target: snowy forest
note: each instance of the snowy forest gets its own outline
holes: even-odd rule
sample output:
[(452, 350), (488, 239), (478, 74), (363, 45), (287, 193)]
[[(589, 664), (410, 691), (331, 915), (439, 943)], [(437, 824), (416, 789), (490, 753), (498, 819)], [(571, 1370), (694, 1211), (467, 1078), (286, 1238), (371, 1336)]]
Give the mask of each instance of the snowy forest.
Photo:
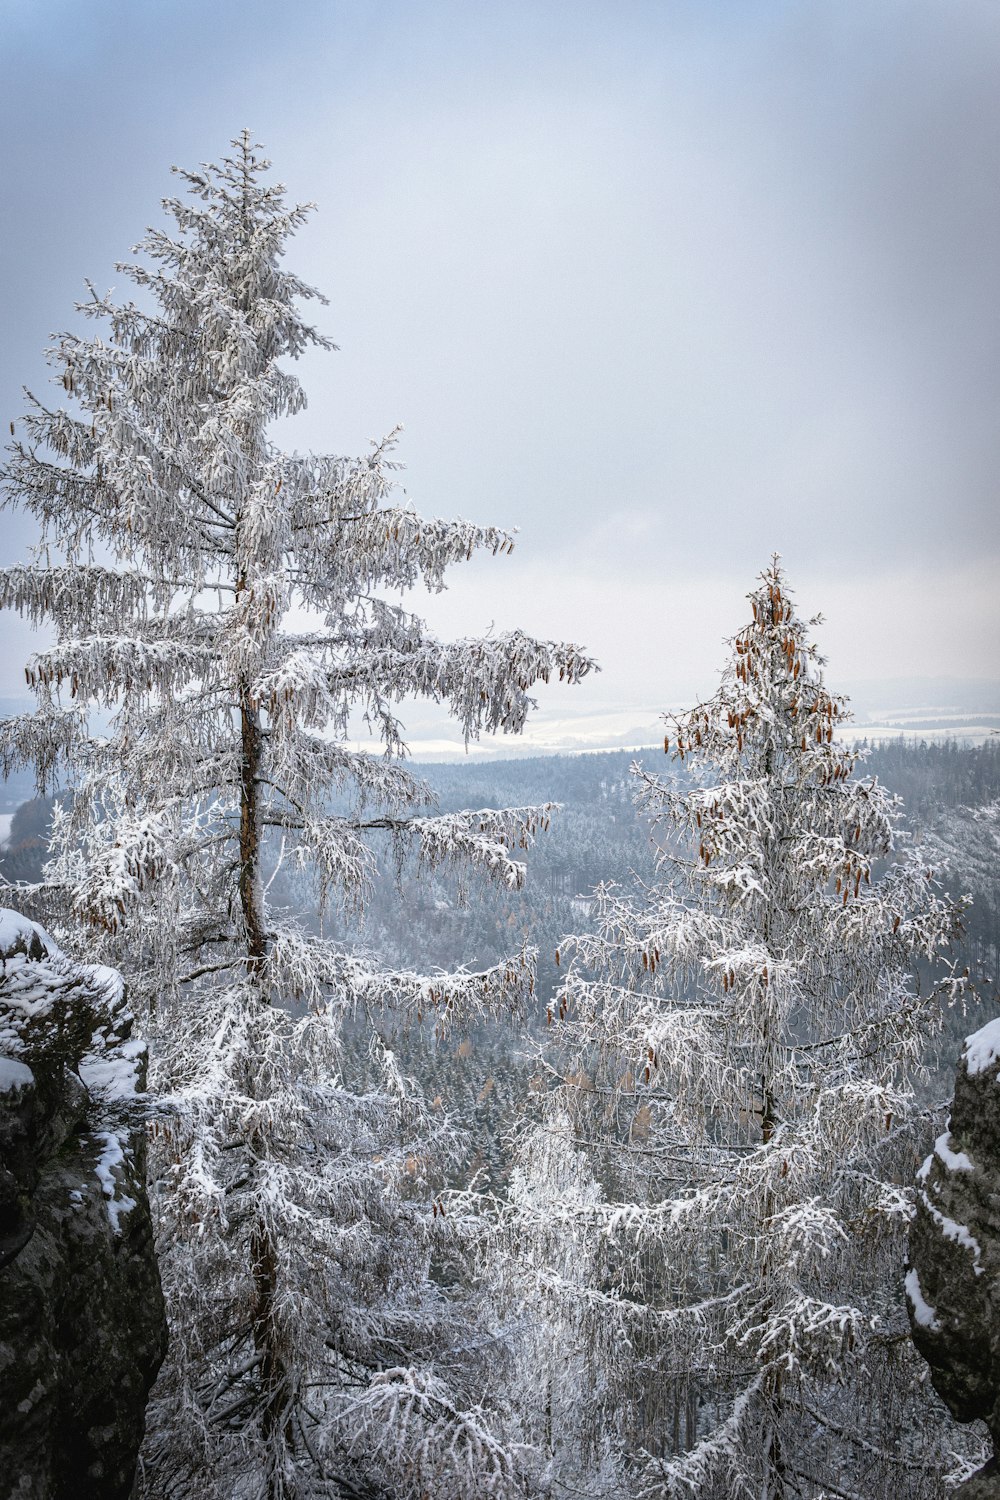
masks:
[(963, 1483), (988, 1457), (985, 1427), (953, 1420), (910, 1337), (911, 1318), (933, 1317), (907, 1267), (907, 1236), (928, 1152), (950, 1153), (947, 1114), (963, 1038), (995, 1014), (1000, 967), (998, 743), (860, 741), (777, 554), (748, 560), (745, 623), (720, 650), (715, 694), (664, 721), (663, 744), (640, 751), (424, 766), (408, 753), (405, 705), (421, 697), (447, 708), (466, 738), (523, 730), (539, 686), (575, 694), (597, 666), (585, 644), (506, 631), (451, 642), (435, 637), (413, 603), (479, 550), (504, 563), (512, 531), (418, 514), (398, 493), (396, 432), (357, 458), (284, 450), (269, 429), (306, 405), (294, 359), (329, 342), (302, 310), (321, 296), (283, 263), (309, 208), (291, 204), (247, 132), (218, 165), (180, 173), (167, 229), (150, 230), (120, 274), (135, 289), (129, 301), (89, 291), (48, 353), (57, 399), (31, 395), (7, 446), (3, 501), (34, 516), (39, 540), (29, 561), (0, 570), (0, 602), (51, 633), (26, 666), (35, 708), (0, 721), (0, 770), (26, 789), (0, 860), (0, 903), (40, 923), (68, 956), (120, 971), (151, 1063), (139, 1109), (170, 1343), (148, 1402), (133, 1494), (141, 1500), (617, 1500), (930, 1500)]

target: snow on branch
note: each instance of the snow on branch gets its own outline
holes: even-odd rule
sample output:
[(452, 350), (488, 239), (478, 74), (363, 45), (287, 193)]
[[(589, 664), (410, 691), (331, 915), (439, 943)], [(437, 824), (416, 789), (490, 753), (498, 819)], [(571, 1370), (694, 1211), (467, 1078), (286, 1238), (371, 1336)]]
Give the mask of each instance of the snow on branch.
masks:
[(26, 671), (29, 686), (38, 689), (68, 684), (72, 697), (80, 699), (95, 698), (108, 703), (131, 694), (154, 693), (165, 697), (178, 694), (190, 683), (212, 673), (213, 653), (208, 645), (187, 645), (172, 641), (147, 642), (131, 637), (96, 636), (65, 643), (31, 656)]
[(114, 832), (114, 841), (88, 861), (86, 875), (74, 895), (74, 909), (84, 921), (111, 932), (118, 931), (128, 910), (152, 884), (163, 881), (177, 872), (171, 856), (174, 842), (166, 819), (161, 812), (118, 819)]
[(801, 1294), (759, 1323), (751, 1322), (757, 1311), (752, 1308), (743, 1328), (734, 1330), (738, 1343), (752, 1348), (763, 1366), (780, 1367), (786, 1374), (795, 1375), (802, 1366), (834, 1376), (842, 1375), (850, 1354), (863, 1343), (876, 1324), (876, 1320), (854, 1306), (832, 1304)]
[(362, 808), (367, 805), (389, 808), (431, 804), (435, 797), (429, 783), (417, 777), (398, 759), (352, 749), (342, 742), (284, 724), (284, 732), (269, 736), (269, 765), (274, 780), (304, 793), (311, 789), (352, 786)]
[(262, 675), (255, 692), (275, 719), (292, 715), (297, 722), (318, 727), (330, 721), (342, 725), (351, 703), (378, 705), (384, 699), (397, 701), (411, 694), (449, 704), (467, 739), (484, 732), (520, 733), (533, 702), (526, 691), (539, 680), (546, 682), (555, 676), (572, 684), (581, 680), (596, 664), (575, 646), (536, 641), (517, 630), (494, 638), (442, 643), (426, 636), (408, 649), (381, 647), (376, 638), (363, 653), (351, 654), (341, 663), (326, 666), (316, 650), (294, 650), (278, 667)]
[(376, 1441), (407, 1474), (415, 1493), (432, 1490), (462, 1500), (520, 1500), (526, 1492), (521, 1467), (526, 1451), (507, 1447), (495, 1438), (482, 1407), (460, 1408), (448, 1387), (433, 1373), (411, 1367), (395, 1367), (378, 1372), (362, 1392), (343, 1405), (338, 1418), (348, 1431), (347, 1443), (352, 1451)]
[(388, 580), (411, 588), (421, 577), (429, 590), (443, 590), (445, 570), (454, 563), (470, 559), (475, 551), (484, 547), (494, 554), (513, 551), (514, 535), (495, 527), (482, 527), (460, 520), (425, 519), (407, 508), (383, 508), (352, 519), (345, 524), (339, 543), (343, 550), (343, 566), (352, 568), (357, 580), (366, 589)]
[(87, 714), (84, 704), (60, 706), (43, 697), (36, 712), (0, 720), (0, 772), (6, 778), (14, 770), (27, 765), (34, 766), (39, 791), (43, 795), (53, 785), (60, 769), (71, 765), (86, 736), (87, 728)]
[[(637, 1500), (689, 1500), (716, 1481), (738, 1483), (744, 1468), (744, 1430), (755, 1411), (765, 1379), (762, 1371), (735, 1399), (725, 1420), (704, 1437), (688, 1452), (679, 1456), (666, 1458), (644, 1455), (646, 1460), (637, 1492)], [(749, 1498), (751, 1492), (744, 1484), (743, 1493)], [(729, 1489), (730, 1494), (740, 1494), (739, 1490)]]
[(355, 822), (341, 817), (309, 817), (299, 820), (285, 812), (277, 812), (273, 818), (277, 827), (300, 827), (303, 839), (294, 847), (293, 856), (301, 868), (311, 866), (318, 872), (320, 905), (324, 909), (332, 891), (361, 898), (370, 890), (375, 871), (374, 855), (362, 837)]
[(507, 808), (499, 810), (462, 811), (433, 818), (413, 818), (407, 826), (420, 840), (420, 861), (432, 868), (451, 861), (467, 862), (505, 884), (509, 889), (518, 890), (523, 887), (526, 869), (525, 864), (512, 858), (509, 851), (516, 848), (528, 851), (539, 829), (547, 831), (552, 813), (557, 810), (557, 804), (547, 803), (538, 807)]
[(14, 608), (36, 625), (52, 614), (57, 618), (72, 619), (80, 629), (95, 629), (102, 623), (132, 615), (138, 611), (145, 597), (145, 582), (141, 576), (101, 567), (76, 565), (63, 567), (28, 567), (19, 565), (0, 569), (0, 608)]
[(482, 971), (436, 972), (425, 976), (408, 970), (392, 970), (366, 955), (349, 952), (324, 939), (306, 937), (286, 928), (275, 933), (267, 958), (268, 974), (275, 992), (294, 997), (316, 1007), (331, 1003), (352, 1011), (366, 1007), (420, 1021), (432, 1015), (441, 1028), (489, 1015), (520, 1010), (534, 990), (534, 953), (529, 948)]

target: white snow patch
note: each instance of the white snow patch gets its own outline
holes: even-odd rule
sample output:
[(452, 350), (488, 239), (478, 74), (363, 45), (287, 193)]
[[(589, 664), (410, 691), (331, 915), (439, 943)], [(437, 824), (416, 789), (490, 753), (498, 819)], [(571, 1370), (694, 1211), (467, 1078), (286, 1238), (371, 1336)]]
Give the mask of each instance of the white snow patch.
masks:
[(913, 1307), (915, 1321), (921, 1326), (933, 1332), (939, 1332), (941, 1328), (935, 1309), (928, 1304), (923, 1295), (916, 1269), (912, 1267), (905, 1276), (904, 1284), (906, 1293)]
[(61, 956), (58, 946), (41, 925), (31, 921), (20, 913), (8, 908), (0, 908), (0, 953), (9, 952), (20, 941), (24, 941), (26, 945), (30, 945), (31, 936), (37, 934), (48, 954), (54, 957)]
[(34, 1076), (30, 1068), (25, 1064), (17, 1059), (6, 1057), (0, 1057), (0, 1093), (12, 1092), (29, 1087), (34, 1083)]
[(122, 1043), (106, 1056), (88, 1054), (81, 1059), (78, 1070), (81, 1079), (89, 1090), (100, 1090), (108, 1098), (122, 1098), (135, 1094), (141, 1065), (146, 1049), (146, 1044), (137, 1038)]
[(121, 1233), (120, 1218), (137, 1206), (137, 1201), (125, 1195), (118, 1196), (118, 1184), (115, 1174), (115, 1168), (124, 1166), (125, 1160), (120, 1139), (113, 1131), (95, 1132), (96, 1139), (104, 1141), (104, 1148), (94, 1168), (107, 1201), (108, 1216), (114, 1232)]
[(951, 1138), (950, 1131), (945, 1131), (936, 1141), (934, 1147), (934, 1153), (950, 1171), (974, 1171), (974, 1163), (964, 1151), (955, 1152), (950, 1146)]
[(968, 1075), (973, 1076), (990, 1068), (1000, 1057), (1000, 1017), (997, 1017), (966, 1039), (966, 1046), (963, 1054)]
[(981, 1275), (984, 1269), (981, 1263), (982, 1250), (979, 1243), (966, 1226), (959, 1224), (936, 1208), (931, 1202), (926, 1192), (921, 1192), (920, 1196), (926, 1209), (931, 1215), (944, 1237), (961, 1245), (972, 1253), (974, 1262), (973, 1268), (976, 1275)]
[(12, 821), (14, 816), (13, 813), (0, 814), (0, 847), (5, 846), (9, 841)]
[(107, 999), (114, 1004), (121, 999), (124, 993), (124, 980), (119, 970), (103, 965), (88, 965), (87, 969), (90, 982), (96, 987), (103, 989)]

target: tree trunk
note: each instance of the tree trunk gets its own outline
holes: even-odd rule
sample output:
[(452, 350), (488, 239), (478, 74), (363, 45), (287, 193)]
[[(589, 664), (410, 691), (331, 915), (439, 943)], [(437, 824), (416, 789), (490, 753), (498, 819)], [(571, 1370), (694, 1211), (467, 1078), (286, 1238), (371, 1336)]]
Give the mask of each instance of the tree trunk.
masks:
[(259, 781), (262, 753), (262, 735), (258, 710), (251, 702), (248, 682), (240, 680), (239, 691), (241, 721), (240, 826), (240, 858), (239, 893), (247, 946), (247, 972), (251, 979), (259, 979), (262, 973), (267, 951), (266, 927), (261, 876), (261, 814), (259, 802)]
[[(240, 829), (239, 895), (246, 939), (246, 969), (255, 1003), (265, 1005), (271, 1002), (261, 983), (267, 954), (267, 936), (261, 873), (262, 831), (260, 800), (260, 779), (263, 745), (259, 711), (251, 700), (248, 681), (241, 679), (239, 686), (241, 724)], [(251, 1273), (253, 1282), (252, 1336), (259, 1355), (262, 1406), (261, 1433), (274, 1458), (267, 1476), (268, 1500), (285, 1500), (287, 1491), (279, 1455), (289, 1439), (289, 1383), (287, 1366), (278, 1341), (274, 1312), (278, 1286), (278, 1265), (275, 1243), (266, 1226), (258, 1221), (250, 1234)], [(271, 1154), (267, 1137), (260, 1135), (250, 1141), (251, 1171), (255, 1160), (265, 1159)]]

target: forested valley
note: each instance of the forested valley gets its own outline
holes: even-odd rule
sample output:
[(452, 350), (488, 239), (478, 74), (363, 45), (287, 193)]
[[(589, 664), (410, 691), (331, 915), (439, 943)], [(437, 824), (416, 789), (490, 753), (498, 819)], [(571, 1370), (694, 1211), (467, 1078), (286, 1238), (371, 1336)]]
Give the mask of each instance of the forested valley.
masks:
[[(365, 908), (334, 908), (321, 915), (318, 890), (308, 875), (280, 868), (273, 842), (264, 861), (274, 898), (307, 930), (322, 931), (360, 954), (378, 953), (397, 970), (426, 974), (489, 969), (519, 944), (537, 951), (534, 986), (522, 1005), (488, 1019), (442, 1029), (432, 1018), (386, 1012), (381, 1031), (406, 1074), (453, 1134), (435, 1178), (433, 1211), (444, 1216), (449, 1195), (479, 1194), (506, 1203), (526, 1191), (525, 1143), (539, 1156), (534, 1192), (543, 1197), (574, 1180), (572, 1159), (547, 1164), (534, 1131), (545, 1126), (558, 1066), (559, 949), (568, 934), (595, 930), (600, 886), (655, 885), (668, 861), (686, 852), (636, 802), (636, 770), (664, 765), (662, 746), (630, 751), (413, 765), (440, 813), (553, 803), (549, 826), (523, 854), (528, 876), (515, 891), (477, 876), (422, 868), (416, 850), (380, 850)], [(901, 837), (917, 841), (950, 893), (971, 897), (952, 956), (971, 970), (976, 985), (926, 1033), (912, 1078), (927, 1118), (917, 1137), (918, 1151), (928, 1148), (948, 1101), (963, 1039), (997, 1013), (1000, 975), (1000, 743), (900, 740), (860, 745), (864, 773), (880, 780), (905, 808)], [(554, 1494), (624, 1495), (626, 1478), (616, 1463), (587, 1446), (567, 1453), (550, 1384), (543, 1427)], [(41, 881), (55, 795), (19, 805), (0, 857), (0, 878), (14, 885)], [(697, 1441), (699, 1421), (696, 1387), (669, 1386), (666, 1412), (651, 1404), (642, 1437), (661, 1422), (680, 1451)], [(345, 1049), (358, 1078), (365, 1073), (366, 1032), (360, 1028)], [(525, 1339), (523, 1300), (517, 1318), (504, 1326), (505, 1358)], [(534, 1369), (561, 1358), (549, 1327)], [(402, 1172), (425, 1183), (424, 1165), (411, 1150), (404, 1154)], [(479, 1275), (491, 1272), (475, 1234), (466, 1248)], [(642, 1106), (628, 1130), (633, 1141), (649, 1134)], [(933, 985), (931, 967), (916, 960), (914, 983)], [(599, 1153), (591, 1159), (598, 1180), (606, 1166)], [(673, 767), (667, 777), (679, 786), (685, 773)], [(570, 1424), (574, 1445), (582, 1440), (578, 1425)], [(571, 1089), (588, 1080), (569, 1076)]]
[[(414, 773), (432, 789), (439, 811), (557, 803), (549, 829), (523, 856), (528, 872), (524, 887), (514, 892), (439, 870), (428, 880), (419, 870), (417, 856), (382, 859), (368, 905), (351, 920), (341, 917), (337, 933), (343, 940), (391, 954), (396, 965), (420, 968), (479, 967), (498, 961), (509, 948), (511, 932), (540, 951), (535, 1018), (542, 1017), (559, 977), (552, 958), (561, 936), (588, 926), (595, 886), (654, 878), (660, 846), (651, 820), (635, 806), (633, 765), (661, 769), (662, 746), (642, 749), (498, 760), (413, 764)], [(902, 800), (905, 831), (927, 849), (950, 891), (974, 898), (964, 920), (961, 952), (973, 968), (986, 1010), (1000, 981), (1000, 742), (932, 741), (902, 738), (870, 744), (862, 737), (863, 767)], [(0, 851), (0, 869), (8, 881), (41, 879), (52, 799), (26, 797), (14, 813), (8, 839)], [(282, 880), (283, 898), (304, 921), (318, 921), (315, 895), (307, 883)]]

